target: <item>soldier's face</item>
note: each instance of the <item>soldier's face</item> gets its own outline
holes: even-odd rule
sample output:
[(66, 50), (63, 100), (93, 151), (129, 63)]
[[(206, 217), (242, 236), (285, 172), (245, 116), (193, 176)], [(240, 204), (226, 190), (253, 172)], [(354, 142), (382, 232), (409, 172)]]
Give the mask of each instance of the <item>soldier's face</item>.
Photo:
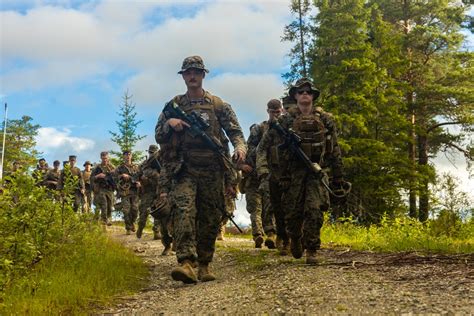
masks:
[(72, 159), (70, 161), (69, 159), (69, 164), (71, 168), (75, 166), (76, 160)]
[(91, 170), (91, 166), (88, 164), (86, 165), (85, 166), (85, 171), (90, 171)]
[(205, 76), (204, 70), (191, 68), (187, 70), (182, 73), (183, 78), (188, 89), (193, 89), (202, 88), (202, 82)]
[(123, 154), (123, 161), (126, 163), (130, 163), (131, 161), (132, 156), (131, 155), (130, 153), (125, 153), (127, 154)]
[(39, 163), (40, 166), (43, 167), (45, 166), (46, 162), (45, 160), (40, 160)]
[(313, 95), (312, 91), (310, 87), (303, 86), (296, 91), (295, 98), (297, 102), (297, 105), (301, 112), (306, 115), (310, 114), (312, 112), (313, 102)]
[(273, 120), (279, 117), (282, 113), (282, 108), (278, 109), (268, 109), (267, 112), (269, 115), (269, 120)]
[(101, 155), (101, 160), (103, 164), (107, 164), (109, 160), (109, 159), (108, 155)]

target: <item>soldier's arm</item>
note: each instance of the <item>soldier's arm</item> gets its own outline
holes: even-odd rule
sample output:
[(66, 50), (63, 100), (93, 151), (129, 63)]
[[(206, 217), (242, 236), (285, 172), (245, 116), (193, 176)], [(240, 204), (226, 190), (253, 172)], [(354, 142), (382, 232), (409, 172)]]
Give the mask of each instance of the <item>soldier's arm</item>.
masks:
[(327, 153), (325, 159), (327, 164), (331, 167), (333, 179), (337, 181), (342, 179), (344, 174), (342, 161), (341, 150), (338, 144), (337, 135), (337, 128), (334, 120), (330, 114), (324, 113), (321, 116), (321, 117), (325, 126), (328, 130), (326, 142), (326, 147)]
[(173, 131), (169, 125), (168, 122), (167, 118), (165, 117), (163, 113), (161, 113), (158, 119), (155, 129), (155, 139), (157, 143), (166, 143), (169, 141)]
[(247, 141), (248, 149), (246, 161), (246, 163), (255, 168), (256, 164), (257, 147), (260, 141), (262, 134), (261, 127), (257, 124), (253, 124), (250, 129), (250, 133), (249, 137)]
[(236, 152), (238, 150), (244, 152), (242, 153), (247, 153), (247, 147), (245, 139), (242, 130), (235, 113), (229, 104), (224, 103), (222, 107), (215, 112), (219, 121), (226, 134), (230, 140)]
[(267, 153), (270, 146), (272, 142), (272, 131), (273, 130), (269, 129), (263, 135), (256, 149), (256, 163), (257, 173), (259, 177), (263, 176), (264, 175), (269, 174), (270, 170), (269, 170)]

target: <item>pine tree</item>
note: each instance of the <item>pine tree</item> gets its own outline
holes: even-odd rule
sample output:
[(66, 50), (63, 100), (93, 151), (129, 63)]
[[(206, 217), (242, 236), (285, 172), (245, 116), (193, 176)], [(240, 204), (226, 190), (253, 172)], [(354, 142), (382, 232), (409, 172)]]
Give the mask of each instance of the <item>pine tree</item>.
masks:
[[(33, 119), (30, 117), (25, 115), (20, 119), (7, 120), (7, 131), (5, 145), (4, 172), (8, 172), (11, 171), (13, 162), (17, 161), (25, 170), (34, 165), (40, 152), (35, 149), (36, 143), (35, 137), (37, 136), (40, 125), (32, 123)], [(3, 123), (0, 132), (0, 149), (3, 145)]]
[(126, 91), (122, 97), (123, 103), (120, 107), (118, 114), (122, 120), (116, 122), (118, 128), (118, 132), (108, 131), (112, 135), (111, 140), (119, 146), (121, 152), (111, 151), (118, 161), (121, 161), (122, 153), (124, 151), (131, 151), (133, 161), (139, 161), (143, 159), (144, 155), (139, 151), (133, 151), (134, 147), (138, 141), (139, 141), (147, 136), (138, 135), (136, 131), (137, 127), (143, 121), (136, 119), (137, 114), (135, 110), (135, 105), (131, 101), (132, 96)]

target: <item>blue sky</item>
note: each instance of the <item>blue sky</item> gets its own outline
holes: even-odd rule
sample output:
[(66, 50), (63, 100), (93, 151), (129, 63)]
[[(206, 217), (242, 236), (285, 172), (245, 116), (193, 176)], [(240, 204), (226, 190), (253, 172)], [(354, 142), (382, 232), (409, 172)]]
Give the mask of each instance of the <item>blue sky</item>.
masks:
[[(251, 124), (266, 119), (265, 104), (269, 99), (282, 96), (285, 90), (280, 75), (288, 70), (290, 44), (281, 42), (283, 27), (293, 19), (289, 11), (289, 0), (253, 1), (249, 0), (219, 1), (143, 1), (1, 0), (0, 7), (1, 62), (0, 67), (0, 102), (9, 104), (9, 118), (18, 118), (25, 114), (33, 117), (34, 122), (42, 126), (37, 140), (39, 149), (50, 163), (55, 159), (63, 160), (70, 154), (76, 154), (81, 165), (84, 160), (98, 161), (99, 151), (119, 149), (110, 140), (109, 130), (117, 131), (116, 122), (121, 98), (127, 89), (132, 96), (141, 124), (137, 132), (148, 137), (138, 144), (138, 149), (145, 150), (154, 140), (154, 128), (158, 114), (166, 101), (185, 90), (182, 79), (177, 73), (185, 56), (201, 55), (210, 71), (204, 82), (204, 87), (230, 103), (236, 112), (246, 135)], [(461, 159), (457, 159), (458, 168), (453, 171), (468, 181)], [(439, 170), (452, 169), (449, 163), (440, 159)]]

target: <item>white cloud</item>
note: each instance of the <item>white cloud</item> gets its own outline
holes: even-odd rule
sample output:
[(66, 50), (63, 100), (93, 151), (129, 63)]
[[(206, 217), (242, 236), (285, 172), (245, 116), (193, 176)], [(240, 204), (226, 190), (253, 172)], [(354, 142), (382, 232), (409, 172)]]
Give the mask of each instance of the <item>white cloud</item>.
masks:
[[(8, 93), (32, 87), (58, 86), (83, 81), (98, 74), (131, 71), (135, 73), (134, 81), (159, 72), (164, 79), (161, 84), (175, 77), (184, 57), (196, 54), (201, 54), (213, 74), (232, 72), (266, 73), (282, 68), (289, 48), (287, 44), (279, 42), (283, 28), (288, 19), (288, 4), (284, 1), (250, 1), (190, 2), (195, 6), (196, 14), (183, 17), (175, 17), (165, 14), (163, 10), (171, 10), (171, 2), (144, 2), (104, 1), (97, 4), (87, 4), (78, 9), (55, 6), (42, 6), (31, 8), (24, 14), (13, 11), (1, 11), (1, 63), (9, 66), (1, 79), (3, 92)], [(151, 16), (157, 9), (164, 16), (154, 20)], [(22, 60), (23, 68), (14, 68), (17, 60)]]
[(42, 127), (38, 130), (38, 134), (36, 140), (38, 150), (43, 151), (47, 151), (56, 150), (60, 148), (63, 150), (67, 150), (73, 153), (79, 153), (90, 149), (94, 147), (95, 142), (91, 139), (76, 137), (71, 136), (71, 130), (65, 128), (61, 130), (53, 127)]

